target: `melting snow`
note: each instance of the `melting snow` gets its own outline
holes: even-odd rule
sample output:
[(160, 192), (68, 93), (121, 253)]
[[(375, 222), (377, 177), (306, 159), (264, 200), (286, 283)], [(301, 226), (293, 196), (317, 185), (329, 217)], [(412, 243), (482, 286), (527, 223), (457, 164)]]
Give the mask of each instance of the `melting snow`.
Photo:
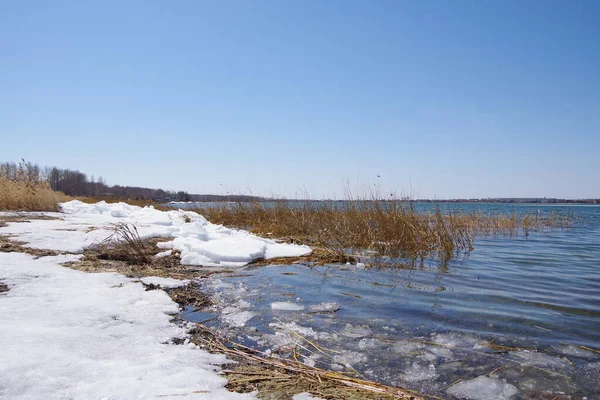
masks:
[(148, 285), (152, 284), (155, 285), (159, 285), (161, 288), (166, 289), (175, 288), (187, 285), (191, 281), (187, 280), (180, 280), (171, 278), (157, 277), (144, 277), (140, 279), (143, 283)]
[(273, 240), (261, 238), (242, 230), (236, 230), (213, 224), (197, 213), (184, 210), (160, 211), (150, 207), (139, 207), (122, 203), (108, 204), (104, 202), (88, 204), (76, 200), (62, 204), (64, 213), (45, 213), (61, 219), (55, 220), (33, 220), (29, 223), (11, 223), (6, 227), (0, 229), (3, 234), (18, 234), (18, 240), (25, 242), (28, 247), (79, 253), (89, 246), (100, 242), (111, 233), (110, 224), (119, 223), (135, 224), (141, 238), (158, 237), (172, 238), (171, 241), (159, 243), (159, 247), (168, 250), (178, 250), (181, 254), (181, 262), (186, 265), (209, 266), (240, 267), (257, 259), (267, 259), (279, 257), (295, 257), (308, 254), (312, 251), (306, 246), (278, 243)]
[(305, 392), (294, 395), (292, 398), (292, 400), (325, 400), (323, 399), (318, 397), (314, 397), (309, 393)]
[(217, 375), (218, 365), (225, 361), (225, 357), (211, 354), (190, 344), (186, 346), (167, 344), (174, 338), (185, 338), (187, 326), (180, 327), (170, 322), (171, 314), (178, 313), (178, 306), (162, 291), (145, 291), (141, 284), (116, 273), (87, 273), (63, 267), (58, 263), (77, 260), (79, 256), (70, 255), (35, 259), (27, 254), (15, 253), (0, 253), (0, 276), (11, 289), (0, 297), (0, 346), (2, 358), (0, 365), (0, 397), (8, 399), (115, 399), (151, 398), (222, 399), (252, 399), (254, 395), (231, 393), (225, 389), (226, 379)]

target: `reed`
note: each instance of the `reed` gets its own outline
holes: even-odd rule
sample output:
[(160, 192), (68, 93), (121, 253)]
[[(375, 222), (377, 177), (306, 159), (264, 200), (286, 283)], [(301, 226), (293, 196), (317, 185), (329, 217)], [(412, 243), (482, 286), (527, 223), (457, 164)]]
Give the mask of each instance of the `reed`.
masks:
[(0, 210), (25, 211), (59, 211), (56, 193), (52, 191), (47, 182), (41, 179), (29, 169), (29, 164), (21, 162), (15, 176), (11, 176), (0, 167)]
[(371, 266), (380, 262), (371, 262), (379, 257), (396, 260), (401, 259), (421, 260), (434, 255), (445, 261), (462, 252), (472, 251), (476, 235), (528, 235), (532, 232), (554, 227), (566, 227), (571, 223), (569, 218), (556, 215), (548, 216), (532, 215), (498, 214), (443, 212), (438, 208), (431, 212), (418, 212), (411, 202), (385, 201), (368, 198), (350, 198), (343, 202), (312, 201), (240, 202), (217, 207), (201, 207), (194, 210), (208, 218), (211, 222), (228, 226), (247, 229), (259, 235), (320, 247), (334, 255), (363, 254), (377, 256), (366, 259)]

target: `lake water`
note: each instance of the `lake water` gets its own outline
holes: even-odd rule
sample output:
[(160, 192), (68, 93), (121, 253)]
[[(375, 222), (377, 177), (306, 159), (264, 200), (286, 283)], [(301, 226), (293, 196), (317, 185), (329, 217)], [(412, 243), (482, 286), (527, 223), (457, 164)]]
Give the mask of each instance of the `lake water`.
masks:
[[(197, 322), (216, 317), (206, 324), (239, 341), (266, 351), (284, 353), (296, 344), (306, 363), (339, 370), (354, 370), (363, 376), (386, 384), (402, 386), (443, 398), (492, 399), (600, 399), (600, 354), (592, 350), (600, 350), (600, 206), (587, 206), (479, 204), (448, 204), (441, 208), (463, 211), (570, 214), (576, 219), (573, 228), (549, 230), (518, 237), (477, 238), (472, 253), (455, 259), (442, 268), (433, 262), (414, 270), (391, 269), (366, 270), (352, 265), (313, 267), (299, 265), (244, 268), (233, 273), (216, 275), (203, 281), (203, 290), (212, 294), (216, 306), (203, 310), (186, 309), (182, 317)], [(317, 352), (303, 337), (330, 350)], [(431, 203), (416, 206), (423, 210), (431, 209)]]

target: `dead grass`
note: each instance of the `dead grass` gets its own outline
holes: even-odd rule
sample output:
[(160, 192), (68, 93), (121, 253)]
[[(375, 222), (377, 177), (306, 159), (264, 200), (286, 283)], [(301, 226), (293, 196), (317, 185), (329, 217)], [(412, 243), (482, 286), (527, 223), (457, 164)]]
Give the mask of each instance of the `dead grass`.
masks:
[(125, 261), (131, 264), (140, 265), (148, 264), (152, 261), (150, 250), (145, 243), (140, 237), (136, 227), (132, 225), (124, 223), (117, 223), (112, 225), (113, 232), (100, 243), (93, 247), (97, 249), (99, 253), (106, 256), (110, 260)]
[(287, 359), (265, 354), (229, 340), (199, 324), (193, 333), (193, 341), (200, 346), (212, 352), (224, 354), (235, 363), (230, 365), (231, 369), (224, 369), (223, 372), (228, 381), (227, 389), (242, 393), (258, 391), (258, 398), (269, 400), (289, 400), (297, 393), (308, 392), (316, 396), (330, 400), (424, 400), (421, 396), (407, 389), (392, 387), (366, 380), (348, 373), (337, 372), (308, 366), (296, 359)]
[(24, 181), (9, 180), (0, 173), (0, 210), (27, 211), (60, 211), (57, 200), (56, 195), (45, 182), (22, 180)]
[(16, 252), (29, 254), (35, 257), (55, 256), (61, 254), (61, 252), (50, 250), (30, 248), (24, 246), (25, 242), (15, 241), (9, 240), (9, 236), (5, 235), (0, 235), (0, 252), (10, 253), (12, 252)]
[(423, 259), (434, 255), (445, 261), (461, 252), (467, 252), (473, 249), (473, 241), (477, 235), (528, 235), (533, 231), (568, 226), (570, 222), (568, 218), (557, 216), (544, 217), (537, 215), (519, 216), (515, 214), (443, 213), (438, 209), (433, 212), (418, 212), (411, 203), (403, 203), (395, 201), (380, 201), (361, 199), (350, 199), (345, 202), (319, 202), (313, 201), (291, 202), (242, 202), (219, 207), (201, 208), (195, 210), (214, 223), (251, 230), (258, 235), (281, 239), (287, 242), (301, 243), (321, 248), (332, 260), (347, 261), (350, 256), (356, 254), (371, 255), (363, 257), (368, 264), (377, 265), (382, 259), (384, 264), (390, 260), (409, 259)]

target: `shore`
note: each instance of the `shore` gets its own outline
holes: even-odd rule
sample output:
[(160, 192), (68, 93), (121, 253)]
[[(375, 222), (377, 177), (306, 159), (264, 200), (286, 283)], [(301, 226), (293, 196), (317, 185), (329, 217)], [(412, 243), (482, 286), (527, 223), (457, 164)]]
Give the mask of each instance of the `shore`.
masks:
[[(199, 305), (204, 299), (190, 294), (185, 285), (203, 276), (197, 266), (182, 266), (176, 258), (192, 261), (200, 258), (212, 268), (232, 269), (252, 261), (307, 256), (311, 251), (308, 247), (280, 243), (238, 231), (212, 225), (196, 214), (179, 211), (163, 212), (124, 205), (89, 206), (74, 202), (63, 207), (66, 213), (2, 213), (0, 233), (0, 317), (2, 328), (3, 363), (0, 367), (0, 393), (14, 399), (40, 398), (107, 399), (153, 398), (244, 399), (256, 398), (309, 399), (308, 389), (318, 393), (340, 393), (340, 387), (350, 390), (347, 398), (382, 398), (399, 399), (418, 398), (410, 392), (348, 377), (343, 375), (304, 366), (293, 361), (273, 360), (220, 341), (217, 347), (214, 336), (200, 326), (176, 318), (181, 305)], [(105, 241), (115, 233), (117, 223), (135, 224), (139, 239), (147, 246), (152, 246), (150, 262), (140, 266), (120, 258), (118, 242)], [(260, 393), (247, 383), (249, 371), (280, 376), (264, 380)], [(225, 355), (234, 359), (244, 370), (229, 366), (226, 372), (237, 383), (229, 389), (250, 393), (236, 393), (227, 389), (228, 382), (220, 366), (229, 362)], [(276, 384), (287, 373), (287, 385)]]

